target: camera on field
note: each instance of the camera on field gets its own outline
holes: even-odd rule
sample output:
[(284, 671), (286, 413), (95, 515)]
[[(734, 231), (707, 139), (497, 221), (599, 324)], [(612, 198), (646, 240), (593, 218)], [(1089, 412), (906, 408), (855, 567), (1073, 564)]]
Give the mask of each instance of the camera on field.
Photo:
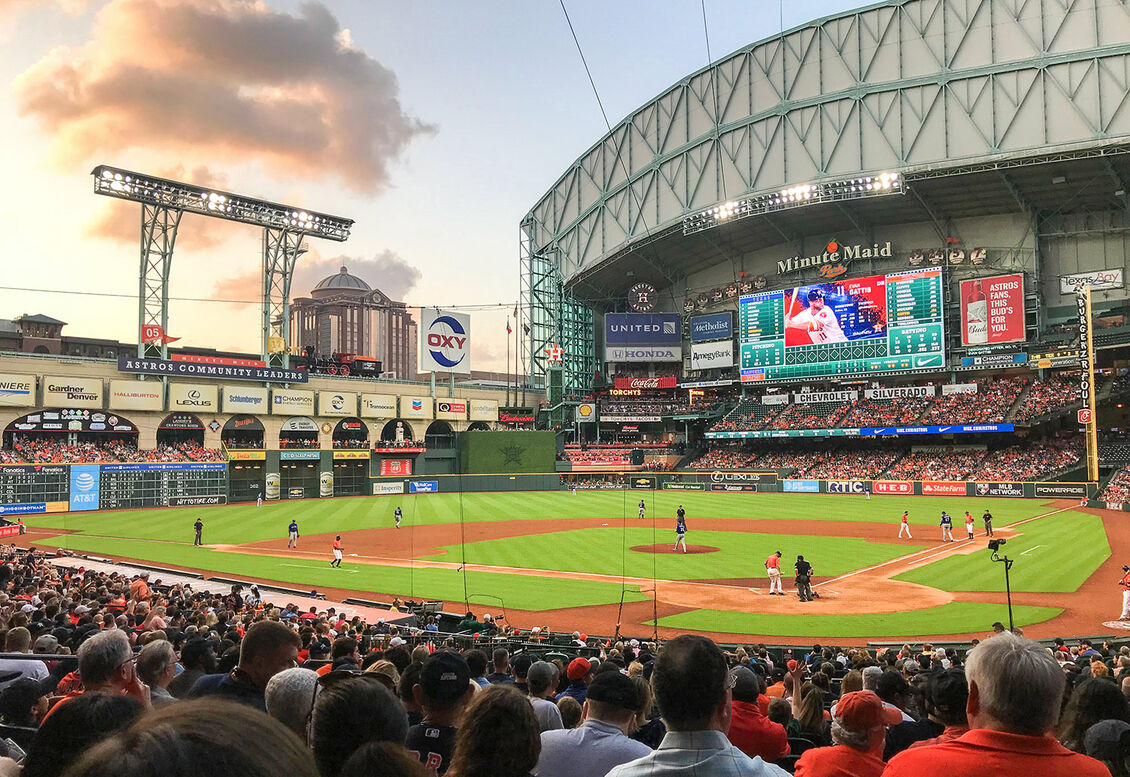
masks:
[(994, 552), (998, 550), (1000, 546), (1006, 544), (1006, 539), (993, 539), (988, 542), (988, 549)]

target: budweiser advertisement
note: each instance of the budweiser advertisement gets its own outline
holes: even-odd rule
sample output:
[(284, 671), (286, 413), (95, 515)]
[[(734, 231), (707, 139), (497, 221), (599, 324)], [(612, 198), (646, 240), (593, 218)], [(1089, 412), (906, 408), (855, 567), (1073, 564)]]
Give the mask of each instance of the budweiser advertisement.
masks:
[(617, 389), (666, 389), (675, 388), (677, 384), (677, 378), (673, 376), (666, 376), (664, 377), (630, 378), (618, 377), (614, 379), (614, 387)]
[(967, 492), (967, 484), (962, 481), (924, 481), (922, 484), (922, 495), (965, 496)]
[(410, 459), (382, 459), (380, 462), (380, 475), (385, 476), (406, 476), (411, 475), (412, 463)]
[(1025, 341), (1024, 286), (1022, 273), (1000, 276), (962, 281), (960, 285), (962, 336), (962, 345), (975, 346)]
[(909, 481), (891, 481), (877, 480), (872, 482), (872, 491), (876, 494), (894, 494), (907, 495), (913, 493), (913, 483)]

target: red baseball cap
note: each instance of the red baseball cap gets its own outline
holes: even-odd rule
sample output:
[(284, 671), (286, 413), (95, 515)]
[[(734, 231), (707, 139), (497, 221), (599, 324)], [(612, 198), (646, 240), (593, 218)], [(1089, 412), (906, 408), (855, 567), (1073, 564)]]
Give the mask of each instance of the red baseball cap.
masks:
[(566, 674), (569, 680), (574, 681), (579, 680), (586, 676), (591, 670), (591, 664), (586, 658), (578, 657), (569, 663)]
[(902, 713), (897, 709), (886, 707), (878, 696), (870, 691), (856, 691), (845, 694), (837, 703), (835, 717), (839, 718), (847, 728), (859, 731), (868, 731), (880, 725), (892, 726), (902, 722)]

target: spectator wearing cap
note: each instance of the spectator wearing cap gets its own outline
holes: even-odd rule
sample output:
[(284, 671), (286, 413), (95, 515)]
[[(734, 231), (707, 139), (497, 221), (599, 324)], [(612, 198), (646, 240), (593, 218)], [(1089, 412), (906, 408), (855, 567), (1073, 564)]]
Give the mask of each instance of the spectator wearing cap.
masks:
[(59, 654), (60, 644), (59, 638), (53, 634), (41, 634), (34, 642), (32, 653), (36, 654), (49, 655), (55, 655)]
[(647, 745), (629, 738), (628, 734), (634, 730), (639, 703), (636, 685), (630, 678), (618, 671), (608, 671), (595, 676), (588, 687), (587, 699), (582, 706), (582, 725), (577, 728), (545, 731), (541, 735), (541, 753), (534, 774), (538, 777), (589, 777), (593, 775), (604, 775), (614, 767), (649, 754), (653, 751)]
[(238, 663), (228, 674), (202, 676), (189, 691), (188, 698), (198, 698), (204, 696), (218, 696), (255, 707), (265, 712), (264, 690), (269, 680), (276, 674), (286, 669), (296, 666), (300, 638), (287, 626), (277, 621), (262, 621), (250, 626), (240, 644)]
[(508, 649), (499, 647), (494, 650), (492, 656), (493, 672), (485, 678), (489, 684), (514, 684), (514, 678), (508, 670), (510, 669), (509, 656)]
[(564, 728), (561, 714), (557, 704), (550, 700), (557, 685), (558, 675), (558, 670), (553, 664), (543, 661), (537, 661), (532, 664), (527, 672), (527, 687), (528, 697), (539, 723), (539, 730), (543, 732)]
[(1127, 767), (1127, 758), (1130, 754), (1130, 724), (1121, 720), (1109, 719), (1097, 722), (1088, 728), (1084, 736), (1086, 755), (1102, 762), (1110, 771), (1113, 777), (1130, 777), (1130, 771)]
[(181, 650), (180, 661), (184, 670), (170, 682), (168, 688), (169, 693), (178, 699), (185, 697), (199, 678), (216, 671), (217, 659), (211, 644), (206, 639), (199, 637), (192, 637), (186, 641)]
[(332, 650), (332, 642), (326, 637), (315, 637), (310, 643), (307, 650), (308, 658), (300, 666), (316, 671), (329, 661)]
[(771, 671), (770, 678), (774, 682), (767, 687), (765, 695), (770, 698), (783, 698), (786, 694), (785, 680), (786, 676), (786, 669), (783, 667), (774, 667)]
[(1046, 733), (1054, 726), (1059, 711), (1065, 683), (1064, 673), (1044, 647), (1011, 633), (1004, 632), (980, 643), (969, 652), (966, 661), (968, 692), (967, 713), (971, 730), (960, 738), (941, 744), (911, 749), (897, 755), (888, 764), (883, 777), (980, 777), (987, 774), (1036, 775), (1043, 777), (1109, 777), (1108, 769), (1090, 757), (1071, 752)]
[(6, 685), (0, 692), (0, 720), (4, 725), (28, 728), (37, 727), (49, 709), (48, 695), (51, 689), (52, 680), (39, 681), (28, 678), (19, 678)]
[(520, 653), (511, 663), (515, 686), (524, 694), (528, 694), (528, 671), (534, 662), (534, 658), (526, 653)]
[(760, 685), (754, 672), (742, 665), (730, 671), (734, 680), (731, 724), (727, 736), (733, 744), (750, 757), (760, 756), (766, 762), (774, 762), (790, 753), (787, 734), (784, 727), (769, 720), (763, 712), (758, 693)]
[(473, 694), (471, 672), (467, 662), (461, 655), (448, 651), (439, 651), (428, 658), (421, 668), (419, 682), (413, 689), (414, 698), (423, 711), (421, 723), (408, 728), (405, 744), (429, 770), (442, 775), (447, 771), (455, 745), (456, 735), (463, 713)]
[(915, 748), (947, 742), (959, 738), (969, 731), (966, 707), (968, 700), (968, 688), (964, 671), (959, 669), (951, 669), (928, 677), (925, 689), (925, 699), (927, 712), (930, 720), (945, 727), (940, 736), (911, 743), (908, 748)]
[[(19, 672), (21, 676), (40, 681), (44, 680), (50, 675), (46, 665), (42, 660), (28, 659), (0, 659), (0, 673)], [(18, 625), (7, 632), (4, 642), (4, 651), (10, 653), (29, 654), (31, 645), (31, 635), (28, 629)]]
[[(915, 722), (913, 717), (907, 714), (904, 709), (907, 695), (910, 691), (910, 686), (898, 671), (881, 671), (875, 678), (873, 690), (880, 698), (886, 707), (899, 710), (903, 723), (911, 723)], [(867, 690), (868, 671), (864, 671), (864, 685)]]
[(857, 691), (845, 694), (839, 701), (831, 727), (832, 746), (806, 750), (797, 761), (795, 774), (804, 777), (879, 777), (885, 768), (881, 757), (888, 726), (897, 725), (902, 719), (897, 710), (885, 707), (877, 695), (869, 691)]
[(608, 773), (608, 777), (683, 777), (688, 774), (715, 777), (784, 777), (787, 772), (759, 758), (750, 758), (727, 740), (732, 714), (731, 681), (723, 654), (714, 643), (704, 637), (685, 635), (668, 641), (656, 658), (652, 679), (657, 701), (668, 731), (658, 749), (646, 756), (614, 768)]
[(155, 708), (178, 701), (166, 689), (175, 676), (177, 663), (175, 652), (171, 643), (166, 640), (154, 640), (141, 649), (137, 662), (137, 674), (150, 688), (151, 700)]
[(570, 683), (565, 690), (556, 695), (558, 700), (566, 696), (574, 698), (579, 704), (583, 704), (587, 696), (587, 687), (592, 678), (593, 670), (592, 662), (583, 657), (577, 657), (570, 662), (566, 670), (566, 675)]

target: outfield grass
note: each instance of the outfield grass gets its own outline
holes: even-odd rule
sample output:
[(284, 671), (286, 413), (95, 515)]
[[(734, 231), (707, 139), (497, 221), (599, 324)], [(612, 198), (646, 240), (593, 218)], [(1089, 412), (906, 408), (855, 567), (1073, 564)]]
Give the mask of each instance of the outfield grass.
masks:
[[(921, 550), (927, 546), (885, 544), (854, 538), (709, 531), (689, 531), (687, 537), (690, 545), (706, 545), (718, 548), (718, 552), (699, 554), (672, 552), (674, 532), (666, 528), (656, 532), (629, 524), (626, 528), (616, 525), (484, 541), (446, 546), (446, 553), (429, 557), (438, 561), (464, 560), (474, 564), (515, 567), (534, 567), (554, 570), (677, 580), (692, 580), (764, 577), (763, 560), (775, 550), (782, 550), (786, 561), (801, 553), (815, 562), (820, 576), (838, 575)], [(650, 546), (656, 542), (663, 548), (660, 553), (633, 551), (631, 547)]]
[[(996, 620), (1007, 621), (1007, 607), (1002, 604), (953, 602), (937, 607), (914, 611), (891, 613), (822, 615), (818, 613), (819, 602), (805, 604), (798, 601), (796, 615), (763, 614), (701, 609), (659, 619), (659, 626), (680, 629), (740, 634), (777, 635), (795, 637), (818, 637), (835, 636), (845, 638), (907, 637), (931, 634), (952, 634), (991, 630), (989, 625)], [(1014, 621), (1017, 626), (1025, 626), (1048, 620), (1060, 614), (1063, 609), (1046, 607), (1013, 606)]]
[[(1014, 592), (1074, 592), (1111, 554), (1102, 520), (1097, 516), (1075, 511), (1069, 511), (1033, 521), (1017, 528), (1021, 534), (1008, 542), (999, 552), (1015, 561), (1010, 573), (1010, 585)], [(970, 555), (953, 555), (901, 574), (896, 579), (951, 591), (1005, 591), (1003, 563), (992, 563), (987, 550)], [(977, 542), (987, 542), (978, 535)], [(955, 536), (960, 536), (955, 526)]]

